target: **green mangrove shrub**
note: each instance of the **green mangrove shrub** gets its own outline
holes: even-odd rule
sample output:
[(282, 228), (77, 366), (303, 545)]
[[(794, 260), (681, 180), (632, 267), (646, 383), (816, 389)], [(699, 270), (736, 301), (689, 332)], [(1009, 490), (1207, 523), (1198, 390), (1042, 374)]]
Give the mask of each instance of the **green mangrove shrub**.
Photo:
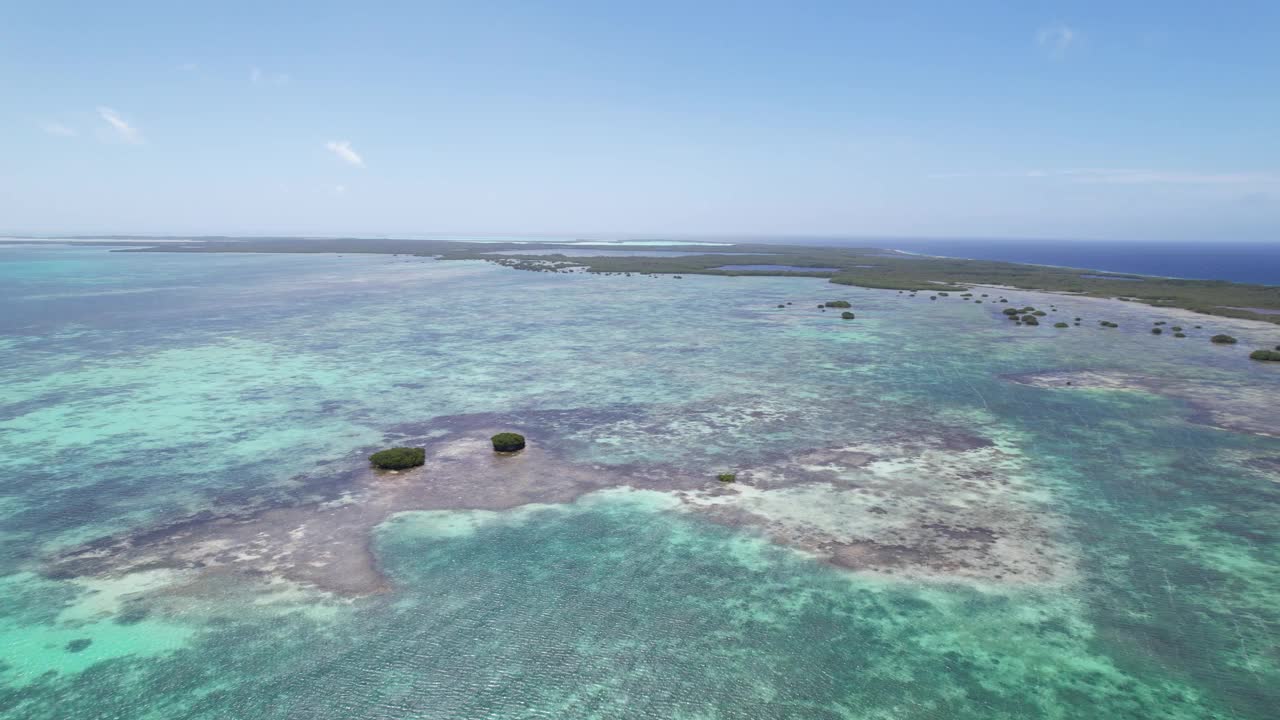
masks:
[(1234, 344), (1238, 342), (1236, 338), (1232, 336), (1224, 334), (1217, 334), (1210, 338), (1210, 342), (1217, 344)]
[(843, 300), (836, 300), (834, 301), (827, 301), (825, 304), (826, 307), (837, 308), (850, 308), (851, 304), (847, 301)]
[(1280, 345), (1277, 350), (1271, 350), (1261, 349), (1253, 351), (1249, 356), (1250, 359), (1258, 361), (1276, 362), (1280, 362)]
[(1054, 325), (1055, 328), (1068, 328), (1069, 324), (1065, 322), (1056, 322)]
[(369, 456), (370, 462), (376, 467), (381, 469), (394, 470), (406, 469), (423, 465), (425, 461), (425, 449), (417, 447), (394, 447), (379, 451)]
[(855, 319), (855, 314), (849, 311), (845, 311), (841, 313), (841, 318), (845, 320), (850, 320)]
[(734, 482), (736, 479), (736, 473), (723, 472), (717, 475), (717, 480), (721, 482), (728, 483)]
[(503, 432), (492, 436), (491, 440), (494, 450), (498, 452), (514, 452), (523, 449), (526, 445), (524, 436), (511, 432)]

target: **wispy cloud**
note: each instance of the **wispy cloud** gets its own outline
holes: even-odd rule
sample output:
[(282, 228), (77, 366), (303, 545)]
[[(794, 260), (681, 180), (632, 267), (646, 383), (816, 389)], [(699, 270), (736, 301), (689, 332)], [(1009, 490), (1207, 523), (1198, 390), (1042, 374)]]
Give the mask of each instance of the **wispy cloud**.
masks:
[(131, 144), (142, 144), (144, 141), (140, 130), (127, 122), (114, 109), (99, 106), (97, 110), (98, 114), (110, 127), (117, 138)]
[(343, 140), (341, 141), (330, 141), (326, 143), (325, 147), (343, 160), (352, 165), (358, 167), (364, 167), (364, 162), (361, 156), (352, 149), (350, 141)]
[(290, 80), (290, 75), (279, 72), (268, 72), (253, 66), (250, 70), (249, 77), (251, 84), (258, 86), (278, 86), (287, 84)]
[(55, 136), (66, 137), (74, 137), (78, 135), (78, 132), (72, 128), (57, 122), (49, 122), (41, 125), (41, 129), (47, 134)]
[(968, 179), (997, 178), (1038, 180), (1043, 179), (1054, 179), (1083, 184), (1164, 185), (1261, 185), (1280, 184), (1280, 172), (1225, 172), (1179, 171), (1125, 168), (1069, 168), (1065, 169), (1041, 169), (983, 172), (963, 172), (933, 173), (929, 177), (935, 179)]
[(176, 69), (183, 72), (190, 72), (194, 71), (198, 69), (198, 64), (193, 62), (189, 62), (178, 65)]
[(1078, 32), (1072, 28), (1062, 23), (1056, 23), (1039, 30), (1036, 35), (1036, 44), (1053, 58), (1059, 59), (1064, 57), (1079, 38)]

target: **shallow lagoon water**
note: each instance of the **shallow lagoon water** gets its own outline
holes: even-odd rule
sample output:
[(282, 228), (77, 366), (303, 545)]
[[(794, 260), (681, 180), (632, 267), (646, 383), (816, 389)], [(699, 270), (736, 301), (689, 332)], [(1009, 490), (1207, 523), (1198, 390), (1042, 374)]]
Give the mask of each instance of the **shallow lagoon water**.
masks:
[[(1147, 332), (1153, 320), (1188, 321), (1145, 306), (1003, 291), (1013, 304), (1058, 305), (1049, 319), (1085, 317), (1081, 328), (1016, 327), (998, 315), (1003, 305), (848, 288), (802, 278), (612, 277), (519, 272), (481, 262), (375, 257), (109, 253), (97, 247), (0, 247), (0, 570), (0, 715), (18, 718), (177, 717), (611, 717), (1266, 718), (1280, 699), (1276, 628), (1280, 615), (1280, 439), (1220, 428), (1186, 397), (1136, 389), (1044, 387), (1010, 380), (1027, 374), (1102, 370), (1228, 387), (1240, 397), (1280, 393), (1280, 373), (1206, 339), (1226, 327), (1247, 346), (1277, 343), (1275, 330), (1204, 317), (1184, 341)], [(217, 522), (270, 509), (338, 507), (372, 448), (399, 442), (442, 443), (509, 418), (566, 469), (599, 480), (575, 496), (503, 509), (407, 509), (373, 527), (367, 541), (389, 588), (377, 593), (340, 593), (269, 573), (180, 567), (62, 572), (49, 559), (107, 537), (145, 548), (156, 530), (180, 520)], [(971, 517), (975, 506), (990, 510), (990, 527), (1045, 549), (1054, 566), (1027, 579), (934, 563), (863, 540), (925, 532), (936, 516)], [(986, 448), (1001, 452), (1000, 482), (947, 470)], [(814, 305), (843, 297), (859, 316), (850, 323)], [(823, 549), (852, 539), (863, 555), (835, 563)], [(740, 488), (719, 488), (715, 472), (740, 470)], [(430, 483), (431, 462), (421, 475), (386, 480)]]

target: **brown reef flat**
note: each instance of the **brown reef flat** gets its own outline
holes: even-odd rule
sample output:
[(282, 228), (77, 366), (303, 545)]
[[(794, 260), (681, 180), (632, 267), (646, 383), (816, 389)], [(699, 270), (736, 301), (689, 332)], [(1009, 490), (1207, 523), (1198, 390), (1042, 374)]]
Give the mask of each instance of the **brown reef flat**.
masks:
[(721, 522), (762, 528), (775, 542), (799, 548), (833, 564), (859, 572), (923, 580), (991, 585), (1062, 584), (1075, 579), (1074, 558), (1065, 540), (1061, 520), (1048, 508), (1045, 495), (1024, 476), (1020, 455), (990, 444), (961, 450), (917, 447), (905, 453), (894, 445), (854, 444), (844, 448), (813, 452), (769, 466), (740, 473), (740, 482), (712, 493), (702, 490), (680, 492), (688, 506)]
[(231, 575), (268, 580), (287, 580), (345, 596), (369, 595), (391, 589), (372, 549), (374, 529), (395, 513), (418, 510), (505, 510), (533, 503), (564, 503), (598, 490), (623, 487), (672, 493), (685, 510), (720, 523), (762, 532), (772, 539), (849, 570), (887, 576), (983, 584), (1062, 583), (1073, 577), (1073, 563), (1056, 519), (1043, 496), (1022, 474), (1020, 456), (981, 437), (945, 427), (895, 440), (812, 450), (738, 469), (738, 482), (728, 485), (704, 475), (671, 468), (574, 464), (535, 440), (520, 454), (493, 454), (488, 439), (492, 428), (472, 427), (426, 442), (427, 465), (400, 473), (363, 470), (351, 475), (323, 501), (223, 514), (206, 513), (161, 527), (93, 542), (47, 559), (45, 573), (62, 577), (113, 576), (155, 568), (181, 569), (198, 578)]

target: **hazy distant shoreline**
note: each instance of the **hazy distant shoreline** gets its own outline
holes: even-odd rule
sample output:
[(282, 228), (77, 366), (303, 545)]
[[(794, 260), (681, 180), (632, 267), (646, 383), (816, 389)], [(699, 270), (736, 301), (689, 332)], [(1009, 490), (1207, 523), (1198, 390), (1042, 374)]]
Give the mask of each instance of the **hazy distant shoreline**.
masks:
[[(695, 246), (706, 249), (739, 245), (778, 245), (786, 247), (826, 247), (835, 249), (876, 247), (891, 248), (905, 254), (938, 258), (998, 261), (1062, 268), (1079, 268), (1154, 277), (1280, 285), (1280, 243), (1244, 242), (1157, 242), (1033, 239), (929, 238), (876, 238), (714, 237), (626, 240), (615, 237), (587, 239), (564, 236), (535, 236), (441, 234), (418, 236), (365, 236), (368, 241), (443, 242), (470, 244), (571, 245), (602, 248), (680, 246)], [(136, 243), (185, 243), (206, 241), (308, 240), (321, 242), (357, 238), (353, 236), (322, 236), (130, 235), (103, 234), (99, 235), (0, 236), (0, 245), (15, 242)]]
[[(1052, 263), (1046, 258), (1011, 261), (923, 254), (930, 250), (901, 242), (901, 250), (886, 250), (885, 246), (812, 246), (742, 242), (731, 244), (690, 244), (675, 240), (558, 240), (482, 238), (467, 241), (433, 239), (252, 237), (189, 237), (84, 236), (66, 239), (119, 252), (207, 253), (366, 254), (429, 256), (444, 260), (483, 260), (519, 270), (546, 272), (580, 271), (613, 274), (822, 277), (836, 284), (909, 292), (962, 292), (977, 285), (990, 285), (1131, 300), (1161, 307), (1177, 307), (1201, 313), (1280, 324), (1280, 316), (1266, 311), (1280, 310), (1280, 286), (1227, 279), (1182, 279), (1174, 273), (1114, 272), (1105, 265), (1082, 258), (1080, 263)], [(1145, 248), (1156, 264), (1169, 255), (1160, 247)], [(582, 255), (582, 250), (593, 247), (612, 250), (612, 255)], [(1250, 257), (1248, 264), (1263, 269), (1268, 263)], [(949, 245), (948, 250), (964, 251), (963, 245)]]

